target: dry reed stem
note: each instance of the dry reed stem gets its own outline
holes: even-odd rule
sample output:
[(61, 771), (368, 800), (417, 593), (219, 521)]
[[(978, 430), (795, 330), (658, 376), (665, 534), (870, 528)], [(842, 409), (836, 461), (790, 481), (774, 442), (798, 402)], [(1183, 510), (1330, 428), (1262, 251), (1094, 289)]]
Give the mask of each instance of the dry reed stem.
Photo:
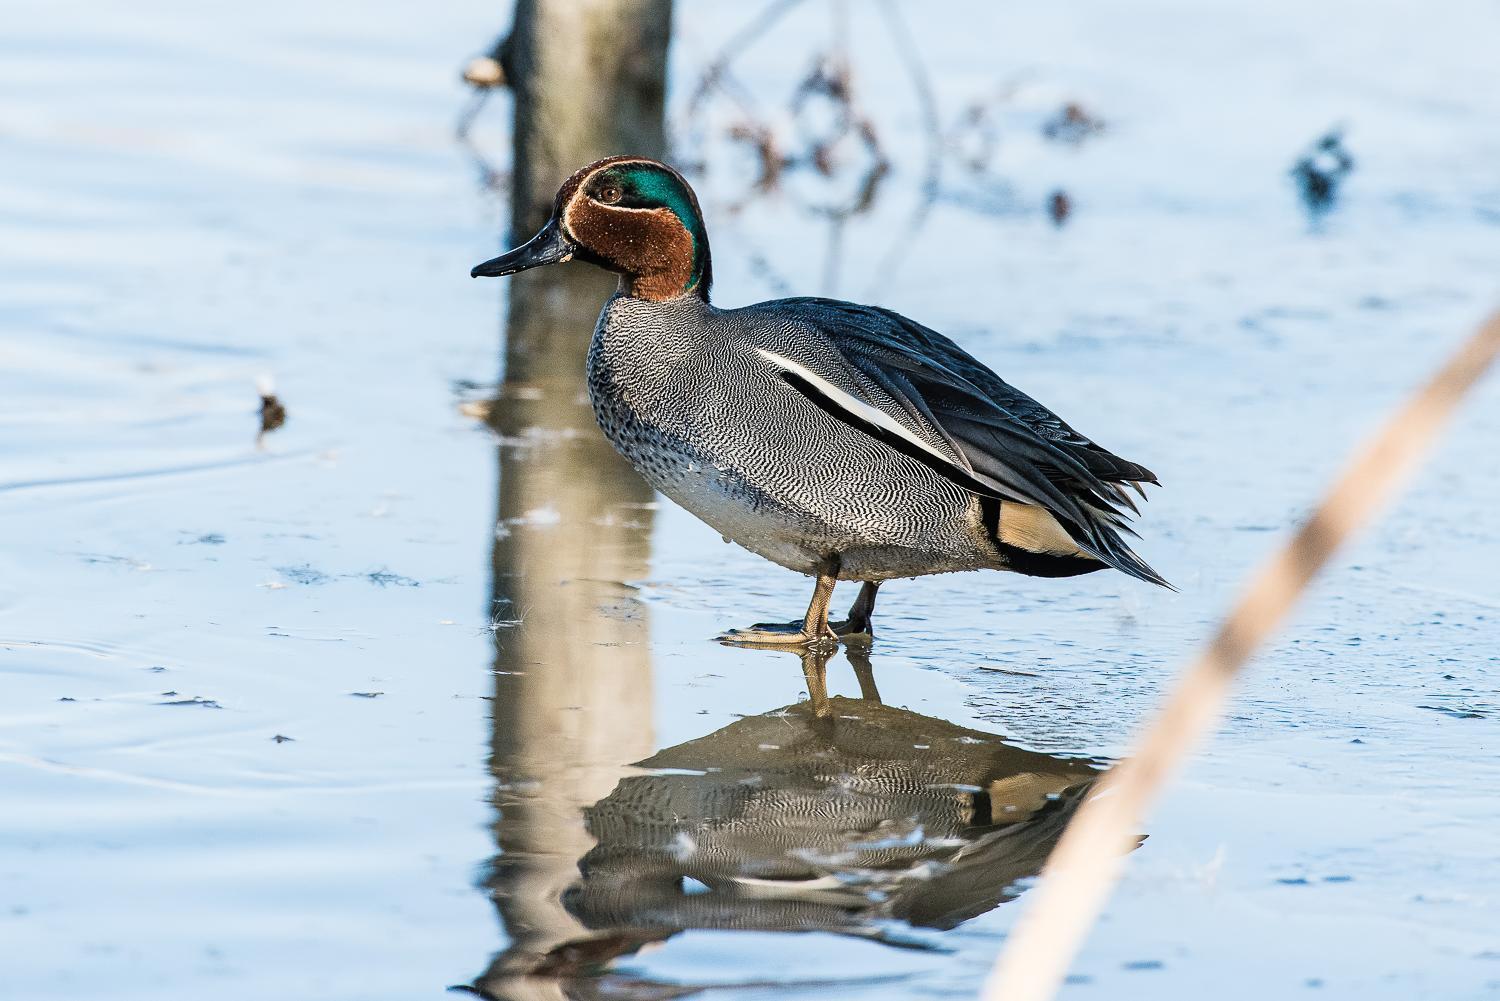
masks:
[(1234, 678), (1348, 536), (1368, 522), (1432, 447), (1445, 421), (1500, 352), (1500, 313), (1495, 313), (1357, 455), (1298, 533), (1261, 568), (1212, 640), (1188, 670), (1152, 725), (1146, 730), (1135, 753), (1105, 775), (1077, 813), (1051, 855), (1026, 910), (1005, 945), (982, 992), (982, 1001), (1046, 1001), (1054, 997), (1072, 960), (1118, 878), (1146, 809), (1195, 743), (1216, 723)]

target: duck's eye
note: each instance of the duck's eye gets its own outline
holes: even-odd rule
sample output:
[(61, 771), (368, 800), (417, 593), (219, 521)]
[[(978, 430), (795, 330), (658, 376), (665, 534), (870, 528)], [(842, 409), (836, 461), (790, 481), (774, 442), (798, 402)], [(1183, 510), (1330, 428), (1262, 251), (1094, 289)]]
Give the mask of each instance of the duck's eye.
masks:
[(598, 194), (598, 199), (605, 204), (616, 204), (620, 202), (623, 196), (623, 191), (620, 186), (613, 184), (607, 184), (601, 188)]

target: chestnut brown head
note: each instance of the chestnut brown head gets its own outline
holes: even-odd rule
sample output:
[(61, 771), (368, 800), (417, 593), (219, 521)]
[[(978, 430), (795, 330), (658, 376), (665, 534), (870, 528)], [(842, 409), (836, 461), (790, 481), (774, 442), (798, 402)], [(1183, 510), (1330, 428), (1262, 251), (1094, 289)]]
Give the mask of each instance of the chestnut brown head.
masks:
[(574, 174), (559, 190), (550, 219), (537, 235), (520, 247), (472, 269), (473, 277), (510, 275), (534, 267), (580, 259), (620, 274), (625, 293), (638, 298), (660, 301), (690, 294), (707, 300), (712, 278), (709, 245), (698, 201), (686, 180), (675, 170), (657, 161), (636, 157), (614, 157), (593, 163)]

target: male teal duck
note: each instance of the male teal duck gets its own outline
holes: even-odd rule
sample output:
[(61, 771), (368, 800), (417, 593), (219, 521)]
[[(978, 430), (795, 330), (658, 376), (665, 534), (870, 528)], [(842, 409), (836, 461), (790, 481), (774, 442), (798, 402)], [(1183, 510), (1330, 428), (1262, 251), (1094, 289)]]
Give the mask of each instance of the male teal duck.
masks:
[[(1124, 543), (1128, 516), (1138, 511), (1129, 491), (1157, 481), (1152, 471), (1103, 449), (942, 335), (890, 310), (830, 299), (797, 297), (723, 310), (709, 303), (712, 269), (707, 232), (695, 194), (680, 173), (654, 160), (620, 155), (582, 167), (559, 190), (550, 221), (524, 245), (472, 269), (472, 276), (502, 276), (578, 258), (620, 274), (619, 289), (602, 309), (587, 358), (588, 390), (598, 422), (611, 442), (653, 487), (739, 545), (781, 566), (817, 578), (813, 596), (802, 622), (731, 631), (724, 640), (753, 645), (808, 646), (870, 632), (876, 589), (886, 579), (988, 568), (1044, 577), (1072, 576), (1111, 567), (1144, 581), (1171, 587)], [(865, 582), (846, 622), (829, 625), (829, 605), (836, 580)]]

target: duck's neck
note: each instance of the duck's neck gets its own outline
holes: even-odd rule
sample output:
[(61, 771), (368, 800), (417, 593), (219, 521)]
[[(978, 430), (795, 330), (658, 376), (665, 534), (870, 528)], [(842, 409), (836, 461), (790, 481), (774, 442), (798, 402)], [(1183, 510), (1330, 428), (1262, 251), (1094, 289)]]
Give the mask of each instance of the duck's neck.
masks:
[(624, 295), (650, 302), (663, 302), (687, 296), (707, 302), (712, 279), (711, 258), (706, 237), (700, 224), (694, 229), (675, 225), (665, 232), (656, 234), (653, 243), (655, 252), (642, 255), (620, 274), (620, 289)]
[(706, 289), (700, 293), (699, 286), (690, 281), (674, 280), (670, 276), (652, 275), (646, 276), (623, 274), (619, 278), (618, 295), (645, 303), (664, 305), (683, 302), (708, 304)]

